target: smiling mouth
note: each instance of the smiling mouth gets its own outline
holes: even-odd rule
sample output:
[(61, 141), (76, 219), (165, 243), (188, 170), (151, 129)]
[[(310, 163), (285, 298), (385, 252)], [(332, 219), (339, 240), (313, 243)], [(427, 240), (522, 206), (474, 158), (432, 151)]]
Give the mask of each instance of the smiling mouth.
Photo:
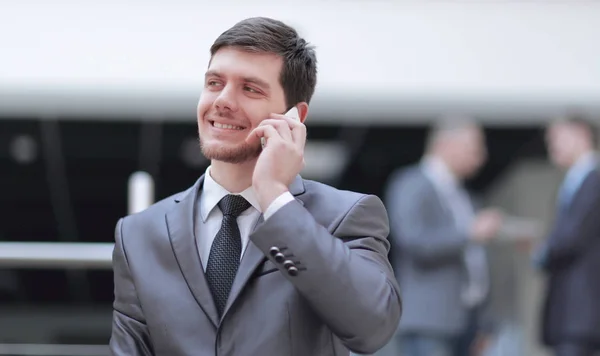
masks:
[(211, 126), (221, 129), (236, 130), (242, 130), (246, 129), (244, 127), (228, 124), (224, 124), (213, 121), (210, 121)]

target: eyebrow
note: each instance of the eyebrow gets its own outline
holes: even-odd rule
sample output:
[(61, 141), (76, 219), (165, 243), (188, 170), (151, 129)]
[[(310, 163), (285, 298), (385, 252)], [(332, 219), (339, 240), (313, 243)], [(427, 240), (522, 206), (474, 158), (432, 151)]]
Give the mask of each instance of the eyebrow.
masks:
[[(266, 82), (256, 77), (242, 77), (242, 79), (246, 82), (257, 84), (267, 90), (270, 89), (270, 85)], [(214, 70), (210, 70), (205, 73), (205, 78), (207, 78), (212, 76), (214, 77), (223, 78), (223, 75), (222, 75), (218, 72)]]

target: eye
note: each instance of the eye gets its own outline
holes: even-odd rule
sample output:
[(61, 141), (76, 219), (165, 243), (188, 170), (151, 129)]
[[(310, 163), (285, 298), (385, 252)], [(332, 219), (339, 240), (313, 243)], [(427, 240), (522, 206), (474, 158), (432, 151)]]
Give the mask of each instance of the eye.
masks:
[(244, 90), (252, 93), (259, 93), (258, 91), (253, 88), (248, 86), (244, 86)]
[(218, 80), (215, 80), (211, 79), (206, 81), (206, 87), (208, 88), (212, 88), (216, 89), (222, 86), (222, 82)]

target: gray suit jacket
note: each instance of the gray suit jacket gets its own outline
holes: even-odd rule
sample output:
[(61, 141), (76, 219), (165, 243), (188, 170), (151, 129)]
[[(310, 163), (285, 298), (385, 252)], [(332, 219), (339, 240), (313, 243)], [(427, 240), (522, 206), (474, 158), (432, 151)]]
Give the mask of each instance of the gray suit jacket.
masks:
[[(433, 184), (425, 174), (420, 166), (400, 170), (391, 176), (386, 193), (386, 203), (389, 213), (396, 256), (394, 265), (402, 290), (402, 298), (405, 309), (399, 328), (400, 332), (413, 332), (438, 333), (446, 335), (456, 335), (464, 331), (467, 325), (468, 312), (461, 299), (461, 290), (466, 279), (466, 272), (463, 261), (463, 252), (468, 242), (467, 232), (457, 229), (452, 213), (447, 205), (440, 197)], [(487, 315), (483, 314), (482, 320), (488, 320)]]
[[(297, 177), (289, 190), (297, 199), (287, 204), (266, 221), (259, 219), (241, 262), (223, 317), (219, 320), (203, 271), (194, 236), (194, 203), (201, 192), (203, 177), (189, 190), (163, 200), (140, 213), (123, 218), (117, 223), (113, 258), (115, 290), (113, 325), (110, 347), (112, 355), (299, 355), (348, 355), (350, 350), (360, 353), (372, 353), (386, 344), (395, 331), (402, 310), (398, 286), (387, 257), (389, 246), (387, 213), (381, 201), (375, 196), (337, 190), (331, 187)], [(269, 250), (275, 246), (292, 260), (300, 272), (295, 276), (272, 256)]]

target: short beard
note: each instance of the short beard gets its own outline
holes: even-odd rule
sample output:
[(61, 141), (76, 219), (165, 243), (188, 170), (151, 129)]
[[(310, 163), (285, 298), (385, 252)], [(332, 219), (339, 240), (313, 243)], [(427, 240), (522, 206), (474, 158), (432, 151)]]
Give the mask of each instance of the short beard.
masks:
[(251, 145), (247, 143), (243, 143), (234, 148), (218, 147), (206, 147), (200, 139), (200, 146), (202, 153), (207, 159), (221, 161), (226, 163), (237, 164), (244, 163), (258, 157), (262, 150), (260, 143), (256, 145)]

